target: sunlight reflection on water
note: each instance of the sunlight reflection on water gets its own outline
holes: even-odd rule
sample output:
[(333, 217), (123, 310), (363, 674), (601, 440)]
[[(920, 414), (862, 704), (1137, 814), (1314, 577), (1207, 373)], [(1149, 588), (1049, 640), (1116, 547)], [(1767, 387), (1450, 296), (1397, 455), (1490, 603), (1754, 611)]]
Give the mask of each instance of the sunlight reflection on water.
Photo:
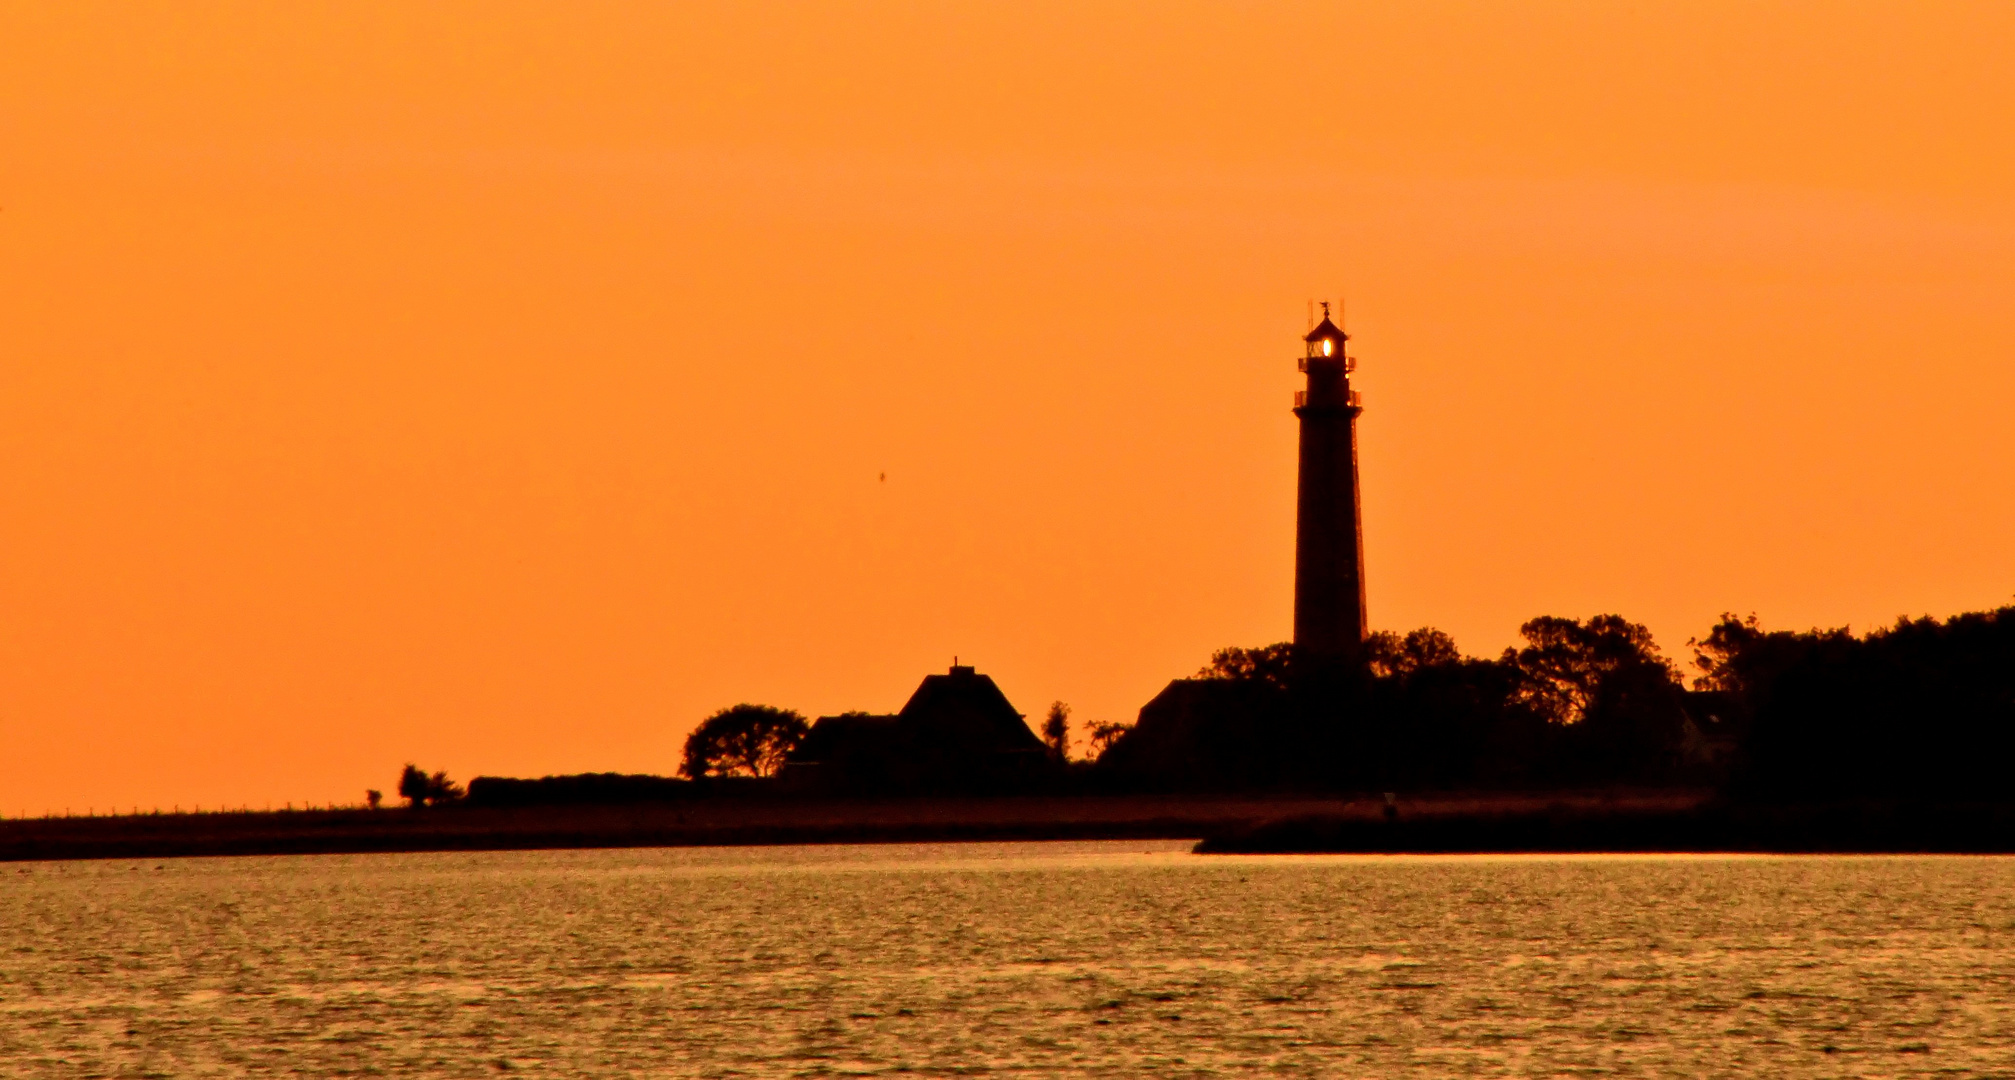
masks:
[(308, 1075), (811, 1076), (966, 1072), (1060, 1076), (1277, 1074), (1294, 1075), (1978, 1075), (2015, 1069), (2015, 859), (1990, 858), (1550, 857), (1194, 857), (1179, 843), (1120, 842), (594, 851), (133, 861), (0, 866), (0, 1074), (23, 1077)]

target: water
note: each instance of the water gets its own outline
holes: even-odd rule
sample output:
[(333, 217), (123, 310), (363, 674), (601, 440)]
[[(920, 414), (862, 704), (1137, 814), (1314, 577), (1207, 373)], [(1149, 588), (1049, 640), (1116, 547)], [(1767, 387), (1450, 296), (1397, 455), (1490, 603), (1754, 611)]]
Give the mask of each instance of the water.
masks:
[(309, 1075), (448, 1076), (1127, 1076), (2015, 1076), (2015, 860), (1971, 858), (1194, 857), (1175, 844), (1106, 843), (511, 853), (0, 865), (0, 1074), (8, 1077)]

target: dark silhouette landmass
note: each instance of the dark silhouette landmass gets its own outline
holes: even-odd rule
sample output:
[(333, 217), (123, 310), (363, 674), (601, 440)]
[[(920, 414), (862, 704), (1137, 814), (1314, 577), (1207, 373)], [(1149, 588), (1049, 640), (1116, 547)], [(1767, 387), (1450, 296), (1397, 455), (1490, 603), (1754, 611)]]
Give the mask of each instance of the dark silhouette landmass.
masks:
[(40, 818), (0, 820), (0, 861), (96, 858), (133, 858), (737, 845), (1100, 839), (1190, 839), (1260, 819), (1374, 812), (1374, 806), (1332, 797), (1263, 795), (1181, 796), (1040, 796), (853, 798), (786, 796), (742, 787), (702, 794), (682, 780), (689, 795), (672, 799), (509, 806), (483, 805), (475, 797), (438, 808), (379, 810), (362, 809)]
[(1116, 782), (1195, 789), (1315, 787), (1366, 790), (1527, 790), (1615, 785), (1712, 787), (1749, 803), (1897, 798), (1996, 802), (2015, 799), (2015, 607), (1945, 619), (1915, 619), (1859, 636), (1845, 630), (1765, 631), (1753, 620), (1727, 616), (1694, 646), (1692, 686), (1658, 652), (1645, 628), (1617, 616), (1534, 619), (1521, 628), (1526, 643), (1493, 659), (1464, 658), (1439, 631), (1372, 635), (1362, 669), (1296, 671), (1290, 646), (1223, 650), (1199, 676), (1171, 683), (1097, 762)]
[(525, 779), (479, 776), (462, 787), (409, 764), (397, 788), (408, 808), (13, 820), (0, 822), (0, 859), (976, 839), (1201, 838), (1203, 851), (2015, 851), (2015, 606), (1943, 619), (1904, 620), (1873, 632), (1765, 630), (1755, 619), (1726, 616), (1692, 646), (1690, 682), (1640, 625), (1618, 616), (1531, 619), (1520, 644), (1493, 658), (1467, 657), (1440, 631), (1371, 635), (1355, 662), (1314, 661), (1288, 645), (1221, 649), (1197, 675), (1173, 681), (1128, 724), (1089, 724), (1092, 760), (1067, 761), (1068, 728), (1049, 721), (1040, 737), (989, 678), (967, 666), (927, 677), (898, 714), (843, 713), (809, 722), (789, 711), (745, 704), (714, 714), (688, 744), (686, 777), (605, 773)]
[[(1330, 764), (1365, 786), (1506, 790), (1597, 784), (1708, 788), (1717, 797), (1683, 813), (1411, 816), (1370, 828), (1364, 823), (1315, 819), (1264, 824), (1212, 836), (1201, 851), (1570, 850), (2012, 851), (2015, 845), (2015, 607), (1945, 619), (1919, 618), (1857, 636), (1846, 630), (1766, 631), (1752, 618), (1725, 617), (1694, 648), (1692, 687), (1659, 656), (1643, 628), (1611, 615), (1588, 620), (1538, 619), (1523, 627), (1527, 644), (1491, 661), (1466, 659), (1433, 642), (1433, 631), (1374, 639), (1371, 662), (1358, 680), (1295, 686), (1265, 654), (1223, 652), (1201, 679), (1171, 685), (1129, 737), (1182, 768), (1218, 770), (1205, 781), (1286, 781), (1300, 765), (1264, 752), (1267, 737), (1298, 740), (1318, 731)], [(1152, 778), (1159, 770), (1117, 760)], [(1206, 754), (1199, 736), (1220, 741)]]
[(698, 785), (684, 779), (643, 774), (604, 773), (551, 776), (535, 779), (478, 776), (469, 783), (467, 801), (471, 807), (507, 809), (511, 808), (616, 805), (681, 801), (698, 797), (702, 790), (719, 790), (722, 785)]
[(1208, 854), (1364, 853), (1613, 853), (1642, 852), (1999, 854), (2015, 852), (2015, 803), (1932, 803), (1903, 800), (1862, 800), (1834, 803), (1752, 803), (1704, 799), (1693, 805), (1667, 805), (1557, 802), (1542, 808), (1489, 803), (1456, 809), (1399, 803), (1381, 820), (1335, 812), (1241, 825), (1209, 834), (1194, 850)]

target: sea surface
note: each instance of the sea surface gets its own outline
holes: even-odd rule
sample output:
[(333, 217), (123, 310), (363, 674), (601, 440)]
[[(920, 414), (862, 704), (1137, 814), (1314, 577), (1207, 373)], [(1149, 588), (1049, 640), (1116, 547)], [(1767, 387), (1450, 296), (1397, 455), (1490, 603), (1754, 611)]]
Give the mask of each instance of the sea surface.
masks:
[(0, 865), (0, 1077), (279, 1075), (657, 1077), (920, 1076), (1603, 1076), (1738, 1077), (2015, 1076), (2015, 859), (1972, 857), (1229, 857), (1188, 855), (1186, 844), (1137, 842), (646, 850), (244, 858)]

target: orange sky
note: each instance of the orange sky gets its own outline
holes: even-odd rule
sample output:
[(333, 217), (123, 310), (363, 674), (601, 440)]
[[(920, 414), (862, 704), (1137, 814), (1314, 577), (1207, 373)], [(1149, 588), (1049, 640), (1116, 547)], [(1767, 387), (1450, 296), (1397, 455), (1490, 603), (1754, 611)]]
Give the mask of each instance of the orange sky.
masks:
[(1025, 713), (1064, 698), (1085, 722), (1120, 720), (1218, 646), (1283, 639), (1291, 612), (1295, 356), (1308, 298), (1346, 293), (1368, 411), (1360, 423), (1372, 626), (1442, 626), (1472, 653), (1500, 650), (1527, 616), (1615, 611), (1648, 622), (1674, 656), (1724, 608), (1799, 628), (1998, 606), (2015, 587), (2015, 4), (1092, 4), (18, 4), (0, 8), (0, 810), (355, 800), (410, 760), (456, 774), (672, 770), (685, 730), (712, 709), (748, 699), (807, 711), (890, 710), (956, 654), (994, 676)]

